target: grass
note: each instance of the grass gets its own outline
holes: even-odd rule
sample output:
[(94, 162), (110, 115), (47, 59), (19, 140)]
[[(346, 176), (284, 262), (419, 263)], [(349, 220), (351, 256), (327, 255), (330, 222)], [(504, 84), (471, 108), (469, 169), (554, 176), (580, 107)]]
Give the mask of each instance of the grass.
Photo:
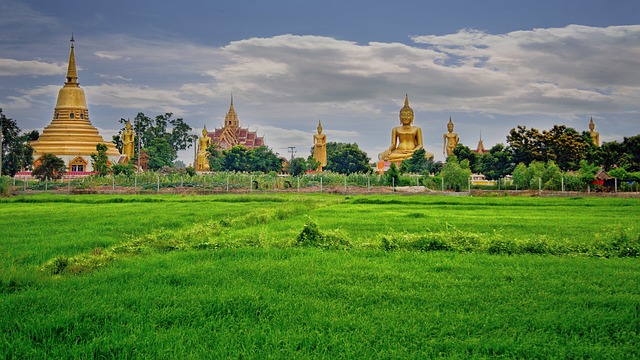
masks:
[[(411, 196), (256, 195), (178, 196), (41, 196), (0, 199), (0, 358), (319, 358), (587, 358), (636, 358), (640, 356), (640, 264), (636, 254), (620, 254), (620, 247), (636, 244), (640, 207), (635, 199), (458, 198)], [(550, 249), (566, 244), (580, 244), (559, 255), (541, 255), (521, 248), (534, 240)], [(511, 255), (494, 255), (489, 250), (499, 239), (500, 245), (520, 250)], [(478, 239), (473, 248), (463, 250), (450, 247), (462, 238)], [(385, 248), (385, 238), (396, 246)]]

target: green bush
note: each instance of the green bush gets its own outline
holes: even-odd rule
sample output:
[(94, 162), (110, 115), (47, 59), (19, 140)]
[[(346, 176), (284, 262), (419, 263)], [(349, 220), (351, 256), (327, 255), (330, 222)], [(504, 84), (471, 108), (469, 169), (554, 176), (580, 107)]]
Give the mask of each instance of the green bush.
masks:
[(11, 185), (11, 178), (7, 176), (0, 176), (0, 197), (5, 197), (10, 195)]

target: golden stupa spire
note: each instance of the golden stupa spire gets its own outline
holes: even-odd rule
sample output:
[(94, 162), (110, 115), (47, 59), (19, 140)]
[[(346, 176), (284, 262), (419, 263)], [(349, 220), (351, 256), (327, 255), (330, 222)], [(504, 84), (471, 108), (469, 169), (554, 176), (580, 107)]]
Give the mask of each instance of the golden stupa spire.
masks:
[(70, 46), (70, 54), (68, 68), (65, 85), (69, 84), (70, 85), (74, 84), (77, 85), (77, 80), (78, 78), (75, 58), (74, 45), (75, 40), (74, 39), (73, 32), (70, 41), (71, 45)]
[(235, 111), (233, 103), (233, 95), (231, 94), (230, 108), (225, 118), (225, 128), (234, 128), (234, 129), (239, 127), (239, 122), (238, 117)]

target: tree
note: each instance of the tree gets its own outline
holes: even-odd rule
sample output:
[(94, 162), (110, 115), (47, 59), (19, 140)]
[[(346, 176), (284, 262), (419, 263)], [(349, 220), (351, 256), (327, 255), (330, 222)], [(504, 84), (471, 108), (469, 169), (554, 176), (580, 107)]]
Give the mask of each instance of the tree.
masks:
[[(173, 113), (166, 113), (163, 115), (159, 115), (152, 119), (141, 112), (136, 115), (132, 124), (136, 134), (134, 142), (136, 155), (138, 150), (138, 141), (141, 148), (147, 148), (153, 144), (155, 139), (163, 139), (170, 146), (168, 148), (172, 150), (170, 164), (166, 166), (171, 166), (173, 162), (177, 157), (177, 151), (186, 149), (192, 147), (192, 135), (190, 135), (192, 128), (184, 122), (183, 118), (173, 118)], [(165, 163), (167, 154), (164, 150), (160, 153), (149, 152), (150, 160), (150, 164)], [(124, 126), (117, 135), (113, 136), (113, 141), (120, 152), (122, 148), (122, 143), (121, 136), (125, 129)], [(154, 159), (154, 155), (162, 155), (163, 159)], [(120, 119), (121, 124), (126, 124), (127, 120)], [(159, 146), (160, 142), (155, 142), (155, 147)]]
[(16, 121), (5, 116), (0, 108), (0, 125), (2, 129), (2, 141), (0, 146), (2, 165), (2, 174), (13, 176), (23, 169), (30, 169), (33, 163), (33, 150), (29, 143), (30, 141), (37, 140), (39, 136), (38, 132), (34, 130), (30, 132), (20, 135), (20, 129), (17, 125)]
[(460, 190), (468, 185), (468, 182), (471, 175), (471, 171), (469, 168), (469, 161), (465, 160), (458, 162), (457, 156), (453, 155), (448, 157), (446, 162), (441, 172), (445, 184), (448, 189), (452, 189), (456, 191), (460, 191)]
[(429, 165), (428, 161), (425, 156), (426, 152), (424, 149), (419, 149), (413, 152), (412, 157), (403, 161), (400, 166), (400, 172), (405, 173), (416, 173), (420, 174), (426, 171)]
[(477, 172), (485, 175), (487, 179), (494, 180), (505, 177), (513, 172), (515, 165), (512, 160), (513, 158), (512, 153), (502, 144), (495, 144), (489, 151), (479, 156), (476, 166), (478, 170)]
[(150, 143), (146, 148), (148, 154), (149, 160), (149, 168), (156, 171), (166, 166), (170, 167), (173, 165), (173, 161), (176, 157), (176, 153), (175, 151), (168, 142), (166, 138), (161, 137), (157, 137), (152, 139)]
[(462, 144), (459, 144), (455, 147), (453, 152), (459, 162), (464, 160), (468, 160), (470, 170), (479, 173), (481, 169), (476, 169), (477, 165), (479, 165), (479, 155), (471, 150), (470, 148)]
[(109, 169), (107, 151), (107, 146), (102, 143), (98, 143), (96, 146), (97, 153), (90, 154), (92, 161), (92, 165), (94, 170), (99, 177), (105, 176), (109, 173)]
[(527, 167), (524, 163), (519, 163), (515, 168), (512, 174), (512, 180), (517, 189), (524, 190), (529, 188), (530, 180)]
[(578, 170), (580, 161), (586, 159), (589, 143), (575, 129), (567, 127), (563, 125), (555, 125), (548, 131), (542, 131), (542, 141), (546, 153), (544, 157), (545, 161), (553, 160), (562, 170)]
[(600, 149), (600, 163), (607, 171), (616, 167), (623, 168), (629, 172), (640, 171), (640, 135), (629, 137), (625, 137), (622, 143), (616, 141), (604, 143)]
[(388, 185), (397, 186), (398, 186), (399, 176), (400, 175), (399, 170), (394, 162), (392, 162), (389, 168), (385, 174), (386, 180)]
[(578, 176), (582, 183), (587, 184), (591, 183), (595, 179), (595, 175), (599, 172), (600, 168), (599, 166), (590, 163), (585, 160), (580, 162), (580, 168), (578, 171)]
[(279, 158), (277, 154), (272, 151), (272, 150), (265, 146), (262, 146), (248, 150), (248, 154), (247, 164), (248, 166), (247, 171), (256, 171), (266, 173), (273, 171), (278, 172), (282, 172), (282, 166), (283, 160)]
[(307, 161), (303, 158), (297, 157), (293, 159), (292, 159), (288, 168), (288, 173), (293, 176), (297, 176), (301, 175), (305, 173), (307, 169)]
[(359, 173), (357, 172), (366, 173), (373, 171), (369, 163), (370, 160), (366, 153), (359, 149), (357, 144), (329, 142), (327, 145), (327, 163), (326, 170), (344, 174)]
[(66, 165), (64, 160), (52, 154), (44, 154), (40, 159), (40, 164), (33, 169), (32, 175), (41, 181), (47, 179), (60, 179), (66, 172)]
[(118, 175), (122, 174), (128, 176), (132, 176), (134, 172), (134, 168), (132, 164), (133, 163), (129, 163), (125, 165), (123, 164), (113, 164), (111, 167), (111, 171), (114, 175)]
[(535, 160), (542, 160), (541, 146), (540, 144), (542, 135), (536, 128), (528, 129), (524, 126), (519, 125), (515, 128), (511, 129), (509, 134), (507, 137), (507, 143), (509, 144), (509, 148), (512, 153), (514, 163), (522, 163), (526, 166)]
[(229, 171), (236, 171), (238, 172), (247, 171), (248, 167), (249, 157), (247, 153), (247, 150), (244, 146), (238, 145), (223, 151), (222, 166), (222, 170)]

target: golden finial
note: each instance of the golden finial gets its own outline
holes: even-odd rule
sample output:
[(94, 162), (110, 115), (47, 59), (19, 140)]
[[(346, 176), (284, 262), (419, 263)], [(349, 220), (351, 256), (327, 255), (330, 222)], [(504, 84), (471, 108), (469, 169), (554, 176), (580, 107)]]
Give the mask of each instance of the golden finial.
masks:
[(74, 46), (75, 39), (74, 38), (73, 33), (72, 33), (70, 50), (70, 54), (68, 68), (67, 77), (66, 75), (67, 80), (66, 83), (70, 84), (77, 83), (77, 72), (75, 59)]
[(322, 129), (321, 121), (319, 119), (317, 129), (319, 133)]

